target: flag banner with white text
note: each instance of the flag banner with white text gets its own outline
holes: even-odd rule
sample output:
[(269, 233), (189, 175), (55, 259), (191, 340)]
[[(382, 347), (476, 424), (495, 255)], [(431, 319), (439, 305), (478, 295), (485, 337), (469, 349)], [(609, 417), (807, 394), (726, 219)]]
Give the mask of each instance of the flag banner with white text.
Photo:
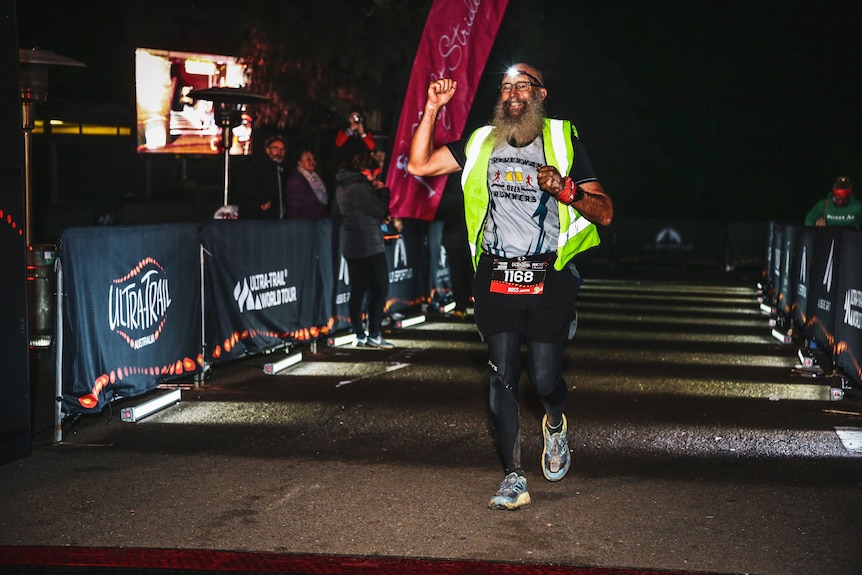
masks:
[(201, 358), (200, 239), (197, 224), (175, 224), (143, 226), (73, 227), (66, 230), (60, 239), (59, 252), (64, 290), (62, 363), (63, 408), (68, 414), (98, 411), (114, 398), (133, 397), (151, 391), (161, 382), (200, 371)]
[(431, 81), (446, 77), (456, 80), (459, 88), (453, 98), (440, 112), (435, 133), (435, 142), (438, 146), (461, 138), (479, 82), (507, 5), (507, 0), (434, 0), (417, 50), (391, 153), (386, 182), (391, 191), (390, 211), (394, 217), (413, 218), (428, 221), (433, 220), (446, 182), (446, 177), (418, 178), (409, 175), (406, 170), (411, 138), (424, 110), (428, 87)]
[(858, 265), (862, 258), (862, 232), (847, 230), (842, 234), (840, 253), (841, 264), (838, 274), (838, 297), (836, 315), (835, 340), (835, 363), (858, 384), (862, 383), (862, 266)]
[(219, 362), (273, 349), (288, 342), (314, 340), (328, 320), (323, 317), (324, 304), (319, 299), (324, 297), (317, 265), (319, 242), (313, 220), (210, 220), (202, 228), (204, 255), (206, 357), (208, 361)]

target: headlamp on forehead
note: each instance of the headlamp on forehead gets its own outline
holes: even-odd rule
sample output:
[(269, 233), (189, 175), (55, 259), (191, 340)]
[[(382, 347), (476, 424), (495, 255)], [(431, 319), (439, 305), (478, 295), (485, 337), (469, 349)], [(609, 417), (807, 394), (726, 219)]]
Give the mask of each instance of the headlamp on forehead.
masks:
[(537, 78), (533, 75), (528, 72), (518, 69), (517, 66), (512, 66), (506, 71), (505, 76), (508, 78), (514, 78), (520, 75), (527, 76), (530, 80), (532, 85), (537, 87), (544, 88), (543, 83)]

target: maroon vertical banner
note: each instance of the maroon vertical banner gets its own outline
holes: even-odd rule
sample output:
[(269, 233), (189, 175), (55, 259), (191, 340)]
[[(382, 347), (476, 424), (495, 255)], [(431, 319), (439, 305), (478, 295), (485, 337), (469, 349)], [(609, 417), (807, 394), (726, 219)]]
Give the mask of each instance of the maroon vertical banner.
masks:
[(390, 209), (393, 216), (430, 221), (434, 218), (447, 177), (421, 178), (410, 176), (406, 170), (410, 142), (423, 113), (429, 82), (446, 77), (457, 80), (458, 89), (454, 97), (440, 113), (435, 134), (435, 142), (442, 143), (458, 140), (462, 135), (475, 93), (507, 5), (508, 0), (435, 0), (431, 8), (415, 58), (392, 150), (386, 184), (392, 190)]

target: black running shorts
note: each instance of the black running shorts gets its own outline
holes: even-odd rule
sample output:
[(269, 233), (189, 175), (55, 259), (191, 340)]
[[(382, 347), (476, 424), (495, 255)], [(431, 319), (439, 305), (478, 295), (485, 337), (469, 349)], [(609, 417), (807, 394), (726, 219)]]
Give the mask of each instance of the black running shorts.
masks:
[(473, 289), (475, 320), (480, 333), (485, 336), (497, 333), (516, 332), (533, 341), (549, 343), (568, 340), (571, 322), (576, 318), (575, 308), (580, 284), (577, 278), (567, 265), (560, 272), (553, 268), (555, 254), (522, 258), (528, 261), (549, 260), (542, 294), (508, 294), (491, 292), (491, 276), (495, 261), (504, 259), (483, 253), (480, 257), (474, 278)]

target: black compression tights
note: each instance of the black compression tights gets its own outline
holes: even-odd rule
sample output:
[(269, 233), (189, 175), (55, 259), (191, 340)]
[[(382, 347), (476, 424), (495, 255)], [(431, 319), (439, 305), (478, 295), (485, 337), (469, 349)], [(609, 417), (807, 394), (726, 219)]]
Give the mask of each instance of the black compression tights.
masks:
[[(520, 333), (499, 333), (486, 337), (489, 353), (490, 381), (490, 408), (495, 424), (498, 448), (507, 473), (516, 470), (521, 470), (520, 451), (518, 386), (521, 372)], [(549, 424), (553, 425), (560, 422), (566, 398), (567, 387), (561, 375), (564, 342), (545, 343), (527, 342), (527, 372), (530, 380), (534, 386), (548, 416)]]

